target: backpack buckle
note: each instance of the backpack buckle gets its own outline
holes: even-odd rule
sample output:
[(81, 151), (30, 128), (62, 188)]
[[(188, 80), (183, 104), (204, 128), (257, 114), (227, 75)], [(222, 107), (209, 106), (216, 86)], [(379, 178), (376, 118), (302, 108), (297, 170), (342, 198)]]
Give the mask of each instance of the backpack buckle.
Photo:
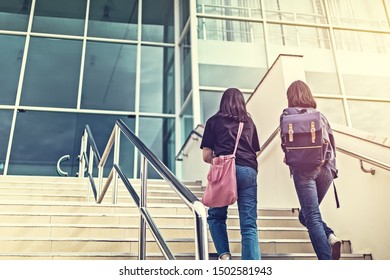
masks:
[(312, 141), (312, 143), (315, 143), (315, 137), (316, 139), (315, 130), (315, 125), (314, 121), (311, 121), (310, 128), (311, 135)]
[(293, 133), (294, 133), (293, 129), (293, 125), (290, 123), (288, 126), (289, 141), (289, 142), (293, 142)]

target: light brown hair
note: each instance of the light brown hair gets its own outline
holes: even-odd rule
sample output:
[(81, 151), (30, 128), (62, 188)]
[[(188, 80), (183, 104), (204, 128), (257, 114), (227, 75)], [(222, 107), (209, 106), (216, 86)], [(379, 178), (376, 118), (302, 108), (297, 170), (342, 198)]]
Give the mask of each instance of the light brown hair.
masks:
[(287, 91), (288, 107), (297, 107), (308, 108), (310, 107), (315, 109), (317, 106), (313, 96), (309, 87), (306, 83), (300, 80), (296, 80), (298, 81), (294, 81), (288, 88)]

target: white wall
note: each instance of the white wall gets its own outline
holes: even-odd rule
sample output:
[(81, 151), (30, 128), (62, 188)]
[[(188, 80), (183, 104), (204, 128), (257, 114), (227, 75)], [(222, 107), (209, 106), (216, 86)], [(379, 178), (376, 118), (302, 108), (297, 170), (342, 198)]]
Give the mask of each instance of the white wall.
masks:
[(255, 121), (258, 131), (261, 146), (266, 140), (279, 125), (279, 118), (283, 109), (287, 107), (287, 102), (286, 91), (289, 85), (294, 81), (299, 79), (305, 81), (305, 75), (302, 56), (286, 55), (280, 55), (271, 67), (250, 98), (247, 102), (247, 109)]
[[(182, 181), (202, 181), (202, 185), (205, 186), (207, 181), (207, 173), (209, 169), (209, 165), (203, 161), (202, 155), (202, 151), (200, 148), (202, 138), (199, 137), (194, 134), (191, 137), (191, 142), (190, 140), (184, 148), (183, 146), (183, 151), (181, 156), (182, 160)], [(204, 127), (198, 126), (195, 130), (203, 136)]]
[(351, 240), (353, 253), (372, 253), (374, 259), (390, 260), (390, 172), (377, 167), (375, 176), (361, 172), (358, 160), (339, 153), (338, 161), (340, 176), (335, 180), (340, 202), (340, 209), (336, 208), (332, 188), (325, 198), (321, 206), (321, 209), (324, 219), (341, 239)]
[[(261, 147), (279, 125), (279, 118), (283, 109), (287, 107), (287, 101), (286, 92), (289, 85), (294, 81), (299, 79), (305, 81), (305, 76), (303, 60), (302, 56), (288, 55), (279, 55), (263, 80), (255, 90), (253, 94), (247, 103), (247, 109), (255, 122), (258, 132)], [(259, 188), (258, 197), (260, 207), (293, 207), (295, 208), (299, 206), (292, 180), (290, 176), (288, 167), (283, 162), (283, 153), (280, 147), (278, 136), (259, 158), (259, 165), (258, 182)]]

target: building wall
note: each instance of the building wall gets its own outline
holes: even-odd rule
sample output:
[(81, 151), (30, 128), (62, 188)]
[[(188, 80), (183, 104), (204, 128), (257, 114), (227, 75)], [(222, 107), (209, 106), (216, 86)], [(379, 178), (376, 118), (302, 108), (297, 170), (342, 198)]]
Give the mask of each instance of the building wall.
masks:
[[(20, 1), (0, 0), (0, 60), (2, 88), (0, 94), (0, 174), (56, 175), (55, 162), (65, 154), (71, 155), (71, 159), (63, 165), (73, 176), (78, 169), (77, 156), (82, 129), (89, 122), (101, 151), (104, 146), (116, 118), (123, 118), (128, 125), (163, 161), (171, 170), (179, 172), (174, 158), (188, 134), (196, 125), (202, 123), (217, 110), (221, 93), (228, 87), (239, 87), (248, 99), (275, 59), (281, 54), (302, 55), (306, 79), (311, 87), (319, 105), (332, 122), (343, 124), (379, 135), (390, 135), (387, 113), (390, 108), (390, 43), (389, 0), (299, 0), (184, 0), (69, 0), (65, 6), (61, 0), (26, 0)], [(123, 163), (129, 177), (138, 177), (138, 153), (130, 149), (122, 151), (126, 158)]]

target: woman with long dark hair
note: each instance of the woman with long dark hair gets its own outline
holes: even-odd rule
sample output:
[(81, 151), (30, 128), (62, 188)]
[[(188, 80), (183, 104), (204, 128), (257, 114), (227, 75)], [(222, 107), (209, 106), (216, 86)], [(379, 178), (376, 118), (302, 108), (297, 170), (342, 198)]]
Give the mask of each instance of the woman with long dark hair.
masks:
[[(201, 146), (203, 150), (203, 160), (212, 165), (213, 158), (222, 155), (228, 155), (233, 153), (239, 125), (240, 121), (244, 123), (243, 130), (239, 142), (236, 154), (236, 171), (238, 195), (237, 205), (239, 213), (241, 237), (241, 258), (247, 260), (257, 260), (261, 258), (258, 235), (257, 222), (257, 170), (258, 166), (257, 161), (256, 152), (260, 151), (260, 147), (256, 127), (250, 116), (247, 112), (244, 97), (241, 91), (236, 88), (228, 88), (223, 94), (220, 103), (220, 108), (218, 112), (207, 120)], [(229, 246), (229, 241), (226, 222), (227, 218), (228, 206), (212, 208), (208, 208), (208, 221), (210, 232), (220, 260), (231, 259), (231, 254)]]
[[(311, 241), (318, 258), (322, 260), (331, 259), (340, 259), (340, 253), (341, 241), (335, 236), (333, 231), (322, 219), (319, 206), (327, 192), (334, 178), (337, 178), (336, 157), (336, 148), (332, 130), (325, 116), (321, 113), (321, 121), (324, 127), (323, 136), (325, 140), (329, 143), (325, 162), (319, 167), (309, 170), (302, 170), (290, 167), (301, 208), (299, 212), (299, 220), (308, 230)], [(317, 105), (313, 97), (309, 86), (303, 81), (297, 80), (292, 83), (287, 90), (288, 107), (300, 110), (304, 109), (307, 112), (315, 111)]]

